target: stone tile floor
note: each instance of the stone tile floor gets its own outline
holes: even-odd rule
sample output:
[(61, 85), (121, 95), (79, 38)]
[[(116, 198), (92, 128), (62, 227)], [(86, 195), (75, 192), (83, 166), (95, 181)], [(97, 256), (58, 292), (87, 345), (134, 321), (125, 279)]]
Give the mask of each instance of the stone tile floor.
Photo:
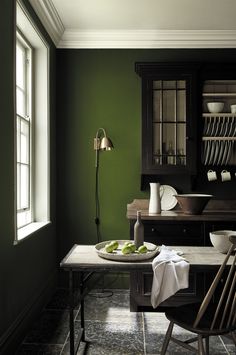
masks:
[[(85, 323), (86, 339), (88, 343), (86, 354), (93, 355), (140, 355), (144, 354), (151, 355), (159, 355), (168, 323), (163, 313), (144, 312), (136, 313), (129, 311), (129, 295), (128, 291), (118, 290), (114, 290), (112, 297), (103, 297), (109, 295), (109, 293), (94, 293), (86, 297), (85, 302)], [(32, 326), (15, 355), (65, 355), (69, 354), (68, 293), (66, 289), (58, 289), (54, 296), (47, 306), (42, 312), (40, 317)], [(236, 350), (235, 346), (231, 340), (225, 337), (213, 337), (210, 341), (210, 354), (214, 355), (229, 354), (236, 354)], [(167, 355), (175, 355), (188, 354), (190, 352), (170, 342)], [(79, 308), (75, 313), (75, 321), (76, 335), (78, 335), (80, 327)], [(188, 333), (175, 326), (174, 332), (182, 339), (186, 338)], [(84, 345), (82, 342), (77, 355), (82, 355), (84, 352)]]

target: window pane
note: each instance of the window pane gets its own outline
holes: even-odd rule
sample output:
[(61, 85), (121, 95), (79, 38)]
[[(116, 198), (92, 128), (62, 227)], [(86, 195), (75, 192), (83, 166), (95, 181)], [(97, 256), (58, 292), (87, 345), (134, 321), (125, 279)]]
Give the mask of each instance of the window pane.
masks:
[(21, 89), (17, 88), (16, 91), (16, 111), (17, 111), (16, 113), (24, 117), (25, 115), (25, 95), (23, 91)]
[(20, 207), (21, 209), (28, 208), (29, 206), (29, 167), (25, 165), (21, 165), (20, 172)]
[(29, 210), (25, 211), (22, 211), (17, 213), (17, 228), (19, 228), (28, 224), (32, 221), (32, 216), (31, 211), (27, 211)]
[(17, 162), (20, 162), (20, 119), (21, 118), (17, 117), (17, 128), (16, 126), (17, 132), (16, 132), (17, 134)]
[(20, 144), (20, 161), (23, 163), (29, 163), (29, 124), (23, 120), (21, 120), (21, 125)]
[(19, 210), (21, 208), (20, 203), (20, 165), (21, 164), (17, 163), (17, 210)]
[(24, 89), (25, 83), (25, 52), (23, 48), (21, 46), (17, 45), (16, 52), (16, 85), (21, 88)]

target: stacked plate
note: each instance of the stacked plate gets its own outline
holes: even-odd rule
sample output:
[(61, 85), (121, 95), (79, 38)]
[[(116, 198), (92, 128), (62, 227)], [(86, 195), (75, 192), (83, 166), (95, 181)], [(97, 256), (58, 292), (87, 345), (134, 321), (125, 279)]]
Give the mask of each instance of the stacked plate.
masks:
[[(205, 140), (203, 142), (202, 161), (204, 165), (227, 165), (231, 158), (234, 146), (234, 140), (230, 139), (236, 136), (236, 116), (231, 116), (222, 114), (222, 116), (220, 115), (214, 116), (210, 115), (205, 116), (205, 120), (204, 124), (203, 135), (207, 137), (213, 137), (213, 139)], [(225, 139), (220, 139), (221, 137), (225, 137)]]
[(234, 142), (235, 141), (229, 140), (206, 140), (202, 143), (204, 144), (203, 149), (203, 155), (202, 160), (204, 165), (227, 165), (229, 162), (231, 158), (233, 150)]
[(217, 137), (236, 137), (236, 116), (206, 116), (205, 119), (203, 133), (204, 136)]

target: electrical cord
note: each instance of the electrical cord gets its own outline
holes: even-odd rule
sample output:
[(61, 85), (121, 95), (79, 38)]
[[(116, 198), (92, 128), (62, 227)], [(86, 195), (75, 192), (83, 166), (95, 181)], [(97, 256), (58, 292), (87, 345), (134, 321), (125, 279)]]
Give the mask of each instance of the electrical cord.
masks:
[[(97, 243), (100, 243), (102, 238), (101, 239), (100, 224), (100, 210), (99, 191), (99, 149), (97, 152), (96, 164), (95, 181), (95, 221), (96, 229)], [(93, 295), (93, 297), (103, 298), (107, 297), (111, 297), (113, 294), (113, 292), (111, 291), (105, 291), (104, 280), (104, 276), (102, 279), (101, 291), (102, 289), (102, 296)]]

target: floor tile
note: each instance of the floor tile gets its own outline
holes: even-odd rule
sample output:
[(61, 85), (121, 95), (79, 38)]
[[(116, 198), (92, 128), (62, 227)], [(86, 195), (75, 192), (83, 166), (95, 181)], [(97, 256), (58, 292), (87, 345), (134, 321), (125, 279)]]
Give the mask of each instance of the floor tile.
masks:
[(88, 350), (88, 354), (111, 354), (118, 355), (125, 354), (129, 355), (133, 354), (138, 355), (144, 353), (144, 349), (143, 334), (142, 327), (137, 326), (136, 324), (122, 323), (109, 322), (105, 322), (88, 321), (86, 324), (86, 338), (89, 342)]
[[(144, 324), (145, 334), (146, 354), (160, 354), (162, 346), (169, 322), (163, 313), (153, 313), (144, 313)], [(220, 338), (218, 337), (210, 337), (210, 351), (211, 355), (220, 355), (227, 354), (226, 350)], [(185, 330), (180, 327), (175, 325), (173, 331), (173, 335), (178, 339), (183, 341), (187, 339), (195, 336), (194, 334)], [(172, 342), (170, 342), (168, 348), (167, 354), (175, 355), (180, 354), (189, 354), (188, 350), (183, 348)]]
[[(129, 311), (129, 291), (118, 291), (114, 290), (112, 297), (106, 297), (109, 293), (94, 292), (86, 297), (85, 302), (85, 336), (87, 343), (86, 350), (86, 354), (91, 355), (159, 355), (161, 350), (165, 335), (169, 322), (166, 318), (164, 313), (154, 312), (137, 313)], [(16, 354), (17, 355), (69, 355), (70, 351), (69, 342), (69, 323), (68, 292), (64, 289), (59, 288), (37, 321), (33, 325)], [(210, 355), (236, 355), (235, 346), (232, 340), (222, 336), (210, 338)], [(189, 354), (188, 350), (180, 347), (171, 341), (166, 355), (180, 355)], [(173, 334), (181, 340), (187, 339), (192, 333), (183, 330), (183, 329), (175, 325)], [(74, 312), (76, 317), (75, 326), (75, 337), (77, 340), (81, 329), (79, 312), (78, 309)], [(77, 355), (84, 355), (85, 344), (81, 343), (79, 350)]]
[(142, 314), (140, 313), (130, 312), (129, 307), (129, 293), (115, 293), (110, 297), (102, 297), (102, 294), (98, 294), (93, 296), (87, 296), (85, 300), (85, 320), (94, 320), (104, 322), (117, 322), (124, 323), (131, 322), (138, 323), (136, 322), (142, 323)]

